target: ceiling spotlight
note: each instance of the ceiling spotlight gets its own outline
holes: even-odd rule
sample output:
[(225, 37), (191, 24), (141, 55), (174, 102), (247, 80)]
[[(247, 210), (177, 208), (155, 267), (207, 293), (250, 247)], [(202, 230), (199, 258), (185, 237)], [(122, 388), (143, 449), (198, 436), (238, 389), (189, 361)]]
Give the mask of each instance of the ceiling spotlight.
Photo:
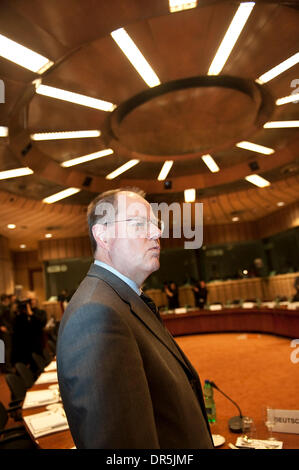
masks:
[(190, 203), (195, 201), (196, 197), (196, 190), (193, 188), (188, 189), (184, 190), (184, 199), (186, 203)]
[(157, 179), (159, 180), (157, 181), (163, 181), (166, 179), (173, 164), (173, 161), (171, 160), (167, 161), (165, 161), (159, 174)]
[(2, 126), (0, 126), (0, 137), (7, 137), (8, 135), (8, 127)]
[(48, 197), (43, 199), (42, 202), (49, 204), (54, 203), (60, 200), (70, 196), (79, 192), (80, 190), (80, 189), (72, 187), (65, 190), (59, 192)]
[(239, 221), (239, 217), (238, 216), (234, 216), (233, 218), (232, 216), (232, 221), (235, 222)]
[(126, 56), (136, 70), (149, 87), (155, 87), (161, 83), (154, 71), (144, 57), (138, 48), (128, 34), (124, 28), (120, 28), (110, 33), (112, 37)]
[(36, 141), (49, 140), (63, 139), (84, 138), (88, 138), (99, 137), (102, 133), (98, 130), (86, 130), (84, 131), (65, 131), (57, 132), (39, 133), (35, 133), (30, 136), (32, 140)]
[(222, 41), (212, 62), (208, 71), (208, 75), (218, 75), (222, 70), (231, 52), (237, 41), (240, 34), (244, 27), (255, 4), (254, 2), (245, 2), (241, 3)]
[(49, 68), (54, 64), (47, 58), (35, 52), (0, 34), (0, 56), (36, 73), (41, 74), (45, 72)]
[(35, 82), (36, 89), (36, 93), (42, 95), (53, 98), (93, 108), (104, 111), (111, 112), (117, 107), (112, 103), (80, 94), (53, 87), (40, 84), (40, 80)]
[(0, 172), (0, 180), (5, 179), (11, 178), (24, 176), (28, 175), (33, 174), (33, 171), (28, 167), (23, 167), (15, 169), (3, 171)]
[(191, 9), (196, 7), (198, 2), (197, 0), (193, 1), (179, 0), (169, 0), (169, 11), (172, 12), (176, 12), (184, 10)]
[(11, 229), (15, 229), (16, 227), (16, 225), (14, 224), (9, 224), (8, 223), (7, 228)]
[(295, 93), (288, 96), (281, 98), (277, 99), (276, 101), (276, 105), (281, 105), (294, 102), (298, 103), (299, 101), (299, 93)]
[(282, 201), (278, 201), (280, 202), (277, 202), (277, 206), (280, 207), (284, 206), (285, 204), (286, 203)]
[(266, 83), (268, 82), (288, 69), (295, 65), (299, 62), (299, 52), (298, 52), (292, 56), (276, 66), (264, 74), (259, 77), (256, 81), (257, 83), (262, 84)]
[(214, 159), (213, 159), (211, 155), (207, 154), (208, 155), (204, 155), (201, 157), (204, 162), (211, 172), (215, 173), (216, 172), (220, 171), (220, 170)]
[(263, 128), (294, 128), (299, 127), (299, 122), (298, 120), (295, 120), (291, 121), (270, 121), (264, 124)]
[(106, 176), (107, 177), (105, 178), (110, 180), (115, 178), (121, 174), (127, 171), (134, 166), (139, 163), (140, 160), (136, 159), (132, 159)]
[(245, 141), (243, 141), (236, 144), (236, 146), (240, 148), (255, 152), (260, 153), (267, 155), (273, 154), (274, 153), (274, 149), (266, 147), (249, 142)]
[(270, 186), (270, 182), (267, 180), (256, 174), (252, 174), (245, 177), (246, 180), (251, 183), (261, 188), (265, 187)]
[(45, 238), (52, 238), (52, 234), (51, 233), (47, 233), (46, 235), (45, 233)]
[(108, 148), (91, 154), (75, 158), (65, 161), (61, 163), (61, 166), (65, 167), (69, 167), (73, 166), (90, 161), (106, 156), (113, 154), (113, 150), (109, 148)]
[(25, 244), (21, 244), (20, 247), (21, 249), (25, 249), (26, 247), (26, 245)]

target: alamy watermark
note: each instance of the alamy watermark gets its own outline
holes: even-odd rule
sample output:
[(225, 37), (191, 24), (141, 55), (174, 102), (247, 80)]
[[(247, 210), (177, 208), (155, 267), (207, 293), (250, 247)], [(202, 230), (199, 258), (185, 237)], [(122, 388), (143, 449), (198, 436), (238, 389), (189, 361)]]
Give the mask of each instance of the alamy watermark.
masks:
[(0, 79), (0, 104), (3, 103), (5, 103), (5, 88), (4, 81)]
[[(295, 348), (297, 348), (292, 351), (290, 358), (291, 362), (295, 364), (299, 363), (299, 343), (299, 339), (293, 339), (291, 342), (290, 347)], [(297, 346), (298, 344), (298, 347), (295, 346)]]
[[(291, 80), (290, 86), (291, 88), (295, 88), (296, 89), (291, 92), (292, 95), (297, 94), (299, 94), (299, 80), (298, 78)], [(293, 103), (299, 103), (299, 100), (295, 100), (297, 101), (293, 101)]]
[(2, 340), (0, 340), (0, 364), (3, 363), (5, 363), (5, 348), (4, 341)]
[(168, 205), (166, 202), (156, 203), (151, 203), (150, 207), (142, 202), (129, 202), (125, 194), (119, 194), (117, 200), (116, 208), (113, 204), (106, 202), (100, 202), (96, 208), (95, 213), (98, 217), (97, 221), (95, 225), (103, 226), (107, 225), (109, 232), (109, 236), (120, 238), (159, 238), (184, 238), (184, 249), (197, 249), (201, 247), (203, 242), (203, 203), (182, 203), (174, 202)]

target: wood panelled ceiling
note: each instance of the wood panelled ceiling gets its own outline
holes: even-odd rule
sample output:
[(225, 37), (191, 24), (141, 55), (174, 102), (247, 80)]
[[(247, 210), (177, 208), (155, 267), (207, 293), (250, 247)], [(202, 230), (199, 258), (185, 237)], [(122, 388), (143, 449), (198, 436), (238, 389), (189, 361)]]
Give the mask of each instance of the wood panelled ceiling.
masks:
[[(35, 170), (33, 175), (0, 181), (0, 234), (9, 237), (13, 250), (23, 243), (32, 248), (50, 230), (57, 238), (86, 234), (85, 217), (86, 205), (101, 191), (122, 186), (138, 186), (145, 190), (151, 202), (182, 202), (184, 188), (196, 188), (198, 201), (204, 202), (204, 217), (207, 224), (231, 223), (232, 214), (238, 214), (240, 221), (252, 221), (277, 210), (277, 203), (282, 201), (287, 205), (297, 200), (299, 192), (299, 129), (264, 129), (263, 118), (257, 117), (263, 103), (263, 92), (268, 96), (266, 120), (299, 120), (299, 103), (276, 106), (274, 100), (291, 94), (299, 83), (299, 63), (259, 88), (254, 82), (259, 76), (296, 53), (299, 45), (299, 13), (297, 1), (258, 1), (214, 86), (185, 88), (174, 91), (166, 87), (175, 81), (207, 76), (208, 69), (240, 2), (234, 1), (201, 1), (197, 8), (176, 13), (169, 13), (167, 0), (63, 0), (3, 0), (1, 4), (0, 33), (52, 60), (55, 64), (41, 76), (0, 57), (0, 77), (5, 83), (5, 103), (0, 104), (0, 125), (9, 127), (9, 138), (0, 138), (0, 171), (27, 166)], [(112, 118), (126, 103), (149, 89), (109, 34), (120, 27), (124, 27), (155, 71), (166, 91), (131, 110), (112, 133)], [(112, 102), (117, 106), (113, 114), (36, 94), (33, 81), (41, 77), (43, 84)], [(30, 142), (30, 134), (36, 132), (99, 129), (103, 134), (96, 138), (33, 142), (27, 153), (21, 152)], [(66, 169), (61, 167), (63, 161), (107, 148), (115, 150), (112, 155)], [(41, 203), (43, 198), (68, 187), (75, 186), (81, 189), (79, 193), (51, 206)], [(267, 156), (235, 147), (240, 140), (246, 140), (275, 149), (275, 153)], [(164, 183), (156, 180), (163, 162), (171, 158), (175, 161), (167, 178), (173, 183), (171, 189), (164, 189)], [(220, 77), (245, 80), (252, 92), (251, 96), (233, 87), (223, 88)], [(116, 179), (108, 182), (106, 175), (134, 157), (141, 162)], [(271, 181), (271, 186), (259, 190), (243, 179), (253, 171)], [(212, 174), (202, 160), (203, 153), (211, 153), (221, 170)], [(11, 232), (6, 226), (11, 222), (18, 227)], [(89, 186), (84, 185), (87, 176), (91, 178)], [(253, 163), (259, 168), (255, 171), (250, 168)]]

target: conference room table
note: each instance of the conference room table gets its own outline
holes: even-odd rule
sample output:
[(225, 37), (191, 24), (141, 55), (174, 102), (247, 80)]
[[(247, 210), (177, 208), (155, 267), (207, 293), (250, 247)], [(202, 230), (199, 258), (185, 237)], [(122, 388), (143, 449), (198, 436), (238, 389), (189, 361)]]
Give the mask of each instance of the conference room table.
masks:
[(252, 332), (265, 333), (283, 336), (290, 338), (299, 338), (299, 309), (295, 310), (289, 310), (286, 308), (259, 308), (255, 307), (249, 308), (220, 308), (216, 310), (199, 310), (195, 308), (189, 309), (180, 308), (176, 310), (178, 312), (171, 311), (161, 314), (164, 324), (173, 336), (180, 336), (184, 335), (205, 333), (246, 332)]
[[(299, 338), (299, 311), (289, 311), (282, 309), (274, 311), (274, 309), (252, 309), (248, 310), (232, 309), (227, 310), (209, 311), (193, 311), (177, 314), (167, 314), (161, 315), (166, 326), (174, 336), (179, 335), (226, 331), (257, 331), (287, 336), (291, 338)], [(40, 449), (74, 449), (75, 445), (69, 429), (56, 432), (34, 439), (30, 430), (25, 422), (28, 431), (31, 435)], [(221, 416), (221, 412), (219, 409), (217, 423), (211, 424), (211, 430), (213, 434), (224, 436), (225, 441), (218, 449), (230, 449), (229, 443), (235, 444), (237, 438), (240, 434), (232, 433), (228, 428), (227, 419)], [(283, 441), (283, 449), (299, 449), (299, 435), (282, 433), (275, 433), (276, 439)], [(259, 439), (266, 439), (268, 435), (266, 427), (262, 420), (255, 420), (256, 432)], [(23, 408), (22, 413), (24, 418), (47, 410), (47, 405), (24, 409)], [(35, 391), (46, 390), (54, 383), (45, 383), (41, 384), (35, 384), (27, 391)]]

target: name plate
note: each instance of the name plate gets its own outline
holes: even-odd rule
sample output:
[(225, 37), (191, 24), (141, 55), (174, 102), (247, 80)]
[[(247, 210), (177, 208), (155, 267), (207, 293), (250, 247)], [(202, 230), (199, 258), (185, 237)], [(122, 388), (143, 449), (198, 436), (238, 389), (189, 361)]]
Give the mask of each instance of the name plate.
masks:
[(273, 432), (292, 433), (299, 434), (299, 410), (288, 410), (274, 409), (274, 423)]
[(209, 308), (209, 310), (213, 311), (222, 310), (222, 305), (220, 304), (213, 304), (215, 305), (210, 305)]

